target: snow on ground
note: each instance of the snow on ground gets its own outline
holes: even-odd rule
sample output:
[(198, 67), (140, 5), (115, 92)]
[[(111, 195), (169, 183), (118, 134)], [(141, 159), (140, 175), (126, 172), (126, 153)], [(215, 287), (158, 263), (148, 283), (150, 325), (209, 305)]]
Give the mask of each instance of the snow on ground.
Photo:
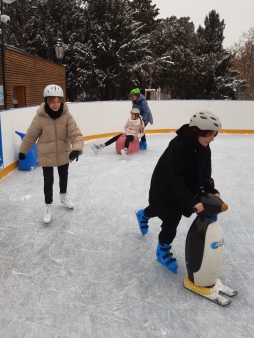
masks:
[(155, 253), (160, 225), (160, 219), (151, 219), (149, 233), (144, 237), (140, 234), (134, 211), (146, 206), (151, 175), (158, 159), (174, 134), (148, 135), (148, 150), (127, 156), (127, 161), (122, 161), (112, 145), (95, 155), (89, 146), (90, 142), (85, 143), (84, 153), (78, 162), (70, 163), (69, 184), (69, 196), (75, 205), (75, 210), (67, 210), (59, 203), (58, 188), (58, 178), (55, 171), (53, 218), (51, 225), (45, 225), (42, 220), (45, 209), (43, 194), (43, 180), (41, 167), (31, 172), (14, 171), (0, 181), (0, 270), (0, 338), (46, 338), (51, 337), (74, 338), (141, 338), (150, 337), (203, 338), (224, 337), (251, 338), (254, 334), (253, 314), (254, 310), (254, 228), (253, 224), (254, 182), (253, 178), (254, 166), (253, 152), (254, 146), (254, 135), (219, 135), (212, 145), (213, 176), (223, 199), (229, 206), (229, 210), (219, 216), (219, 223), (224, 231), (225, 251), (223, 267), (219, 277), (225, 284), (238, 290), (239, 294), (232, 299), (232, 303), (226, 309), (183, 288), (183, 280), (186, 273), (184, 250), (187, 231), (194, 217), (182, 219), (173, 247), (173, 252), (179, 263), (178, 275), (172, 274), (156, 261)]

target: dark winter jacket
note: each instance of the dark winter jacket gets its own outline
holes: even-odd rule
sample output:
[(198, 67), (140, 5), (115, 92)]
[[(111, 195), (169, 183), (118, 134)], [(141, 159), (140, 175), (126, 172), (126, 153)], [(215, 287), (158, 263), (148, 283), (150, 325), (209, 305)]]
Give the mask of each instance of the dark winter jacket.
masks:
[(205, 192), (215, 193), (219, 192), (214, 187), (214, 183), (211, 177), (211, 151), (209, 145), (206, 147), (202, 146), (196, 139), (192, 139), (184, 137), (184, 130), (189, 125), (184, 125), (177, 131), (177, 135), (169, 144), (169, 145), (160, 158), (155, 168), (152, 176), (149, 197), (149, 202), (152, 208), (161, 214), (171, 212), (173, 208), (182, 205), (184, 216), (190, 216), (192, 213), (192, 209), (198, 202), (198, 196), (202, 191), (201, 186)]
[(140, 94), (140, 95), (134, 102), (132, 108), (138, 108), (140, 111), (140, 113), (144, 121), (145, 125), (149, 123), (153, 124), (153, 119), (152, 114), (149, 107), (147, 102), (144, 96), (145, 95)]

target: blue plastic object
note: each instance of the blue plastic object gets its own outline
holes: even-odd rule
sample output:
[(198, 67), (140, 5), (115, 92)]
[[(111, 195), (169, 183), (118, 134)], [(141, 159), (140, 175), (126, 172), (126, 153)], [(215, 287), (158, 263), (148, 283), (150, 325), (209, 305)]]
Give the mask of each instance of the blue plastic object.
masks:
[(156, 252), (157, 260), (164, 266), (175, 274), (177, 274), (178, 264), (175, 258), (173, 258), (173, 254), (170, 252), (171, 248), (171, 245), (169, 244), (164, 244), (159, 242), (158, 245)]
[[(38, 159), (37, 148), (37, 144), (34, 144), (31, 148), (27, 154), (25, 154), (26, 158), (25, 160), (19, 160), (18, 163), (18, 169), (23, 170), (34, 170), (38, 165)], [(22, 140), (25, 136), (25, 134), (17, 131), (15, 131), (16, 134), (20, 136)]]
[(141, 140), (139, 144), (140, 144), (140, 149), (142, 150), (146, 150), (147, 148), (147, 143), (148, 142), (144, 141)]
[(144, 209), (139, 210), (136, 214), (136, 215), (139, 225), (140, 230), (143, 236), (148, 233), (148, 228), (149, 228), (148, 224), (148, 220), (151, 218), (145, 216), (144, 213)]

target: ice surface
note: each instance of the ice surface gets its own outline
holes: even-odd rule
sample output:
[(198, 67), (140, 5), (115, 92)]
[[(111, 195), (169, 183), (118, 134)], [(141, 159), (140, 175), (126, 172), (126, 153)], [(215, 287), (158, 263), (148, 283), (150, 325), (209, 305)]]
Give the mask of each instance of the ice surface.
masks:
[(186, 273), (184, 254), (185, 238), (192, 219), (182, 218), (173, 247), (173, 252), (179, 263), (178, 275), (172, 274), (156, 261), (155, 253), (160, 225), (160, 219), (151, 219), (149, 232), (144, 238), (140, 233), (134, 212), (146, 206), (151, 175), (158, 159), (174, 134), (147, 135), (148, 150), (129, 155), (126, 161), (121, 161), (121, 156), (115, 153), (114, 145), (109, 146), (96, 155), (89, 146), (90, 142), (85, 143), (84, 153), (78, 162), (70, 163), (68, 192), (70, 199), (75, 205), (74, 210), (67, 209), (60, 203), (58, 193), (58, 177), (55, 171), (53, 215), (52, 223), (45, 225), (42, 221), (45, 209), (43, 193), (43, 182), (42, 169), (38, 168), (33, 171), (14, 171), (0, 181), (0, 270), (0, 337), (9, 338), (87, 337), (98, 338), (141, 338), (172, 337), (176, 338), (223, 337), (254, 338), (254, 178), (254, 135), (219, 135), (212, 145), (213, 177), (223, 199), (229, 206), (229, 210), (219, 216), (218, 221), (224, 231), (225, 253), (223, 266), (219, 277), (224, 284), (237, 290), (239, 294), (232, 298), (232, 302), (227, 308), (223, 308), (185, 289), (182, 284)]

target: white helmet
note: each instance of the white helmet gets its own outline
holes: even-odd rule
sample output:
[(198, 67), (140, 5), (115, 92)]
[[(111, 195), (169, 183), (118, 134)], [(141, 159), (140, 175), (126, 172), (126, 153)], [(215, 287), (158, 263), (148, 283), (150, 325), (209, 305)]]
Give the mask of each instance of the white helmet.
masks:
[(60, 86), (53, 84), (49, 84), (51, 85), (46, 86), (43, 93), (44, 98), (49, 97), (64, 97), (64, 94), (62, 88)]
[(132, 108), (131, 112), (130, 113), (136, 114), (140, 115), (140, 110), (137, 108)]
[(199, 112), (195, 114), (191, 117), (189, 125), (190, 127), (195, 126), (199, 128), (201, 130), (207, 130), (218, 131), (222, 129), (221, 123), (218, 117), (214, 114), (209, 111), (199, 111)]

